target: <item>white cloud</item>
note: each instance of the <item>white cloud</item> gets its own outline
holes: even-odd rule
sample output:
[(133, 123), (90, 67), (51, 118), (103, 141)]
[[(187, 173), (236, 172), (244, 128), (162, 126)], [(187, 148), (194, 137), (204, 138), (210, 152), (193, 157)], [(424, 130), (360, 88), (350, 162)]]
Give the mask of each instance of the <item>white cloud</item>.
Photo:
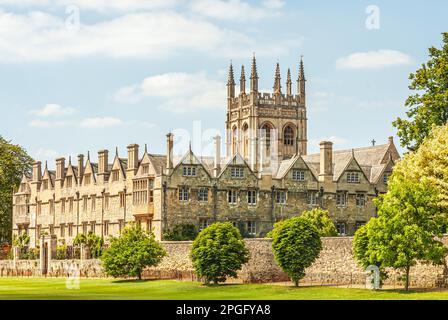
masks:
[(165, 110), (171, 111), (175, 113), (183, 113), (201, 110), (222, 108), (225, 106), (226, 96), (225, 83), (208, 78), (204, 71), (195, 73), (169, 73), (157, 75), (145, 78), (140, 84), (135, 84), (119, 89), (114, 98), (119, 102), (124, 102), (135, 103), (149, 97), (156, 98), (161, 100), (159, 107)]
[(91, 118), (88, 118), (84, 119), (80, 122), (80, 126), (86, 128), (100, 128), (113, 127), (123, 125), (123, 121), (120, 119), (112, 117), (95, 117)]
[(40, 109), (35, 110), (31, 110), (30, 113), (35, 115), (44, 117), (55, 116), (62, 116), (74, 114), (77, 111), (73, 108), (67, 107), (62, 107), (61, 105), (55, 104), (46, 104), (45, 106)]
[(111, 10), (118, 11), (131, 11), (139, 9), (155, 9), (171, 7), (181, 1), (179, 0), (0, 0), (0, 4), (5, 5), (21, 7), (41, 7), (74, 5), (82, 9), (100, 11), (107, 11)]
[(48, 128), (61, 127), (65, 127), (71, 125), (72, 123), (68, 121), (48, 121), (36, 119), (29, 121), (29, 126), (39, 128)]
[(245, 1), (237, 0), (195, 0), (191, 2), (190, 7), (192, 11), (208, 17), (226, 20), (258, 20), (277, 13), (276, 11), (282, 7), (282, 1), (274, 0), (269, 0), (262, 3), (263, 7), (251, 5)]
[(126, 14), (112, 19), (90, 24), (81, 24), (79, 30), (67, 28), (64, 19), (39, 11), (35, 11), (24, 14), (7, 13), (0, 10), (0, 63), (30, 61), (52, 61), (75, 57), (100, 56), (119, 58), (139, 57), (148, 59), (155, 58), (165, 58), (178, 54), (181, 50), (191, 51), (201, 54), (211, 54), (223, 57), (248, 57), (255, 50), (258, 55), (278, 55), (284, 53), (297, 44), (283, 41), (270, 43), (266, 41), (261, 42), (240, 32), (219, 27), (209, 22), (196, 19), (174, 12), (151, 12)]
[(336, 63), (336, 67), (340, 69), (377, 69), (392, 66), (408, 65), (412, 63), (412, 58), (408, 55), (399, 51), (393, 50), (388, 50), (383, 50), (364, 52), (358, 52), (350, 54), (349, 56), (338, 59)]

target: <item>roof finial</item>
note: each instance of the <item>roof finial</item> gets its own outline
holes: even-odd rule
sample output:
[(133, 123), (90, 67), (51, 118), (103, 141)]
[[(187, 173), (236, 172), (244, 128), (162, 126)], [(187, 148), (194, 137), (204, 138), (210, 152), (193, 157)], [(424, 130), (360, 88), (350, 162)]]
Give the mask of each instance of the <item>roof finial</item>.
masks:
[(68, 164), (71, 165), (71, 154), (69, 157), (69, 160)]
[(245, 75), (244, 65), (243, 64), (241, 68), (240, 85), (240, 94), (245, 94), (245, 84), (246, 80)]
[(90, 153), (91, 152), (87, 151), (87, 160), (90, 161)]
[(145, 143), (144, 153), (146, 154), (147, 152), (147, 144)]
[(48, 169), (47, 160), (45, 162), (45, 170), (47, 170)]
[(354, 152), (354, 148), (351, 149), (352, 153), (352, 157), (356, 156), (355, 155)]
[(258, 92), (258, 78), (255, 53), (254, 51), (253, 55), (251, 69), (250, 84), (250, 88), (251, 92)]
[(274, 88), (274, 93), (281, 93), (281, 82), (280, 69), (279, 62), (277, 62), (276, 67), (275, 75)]
[(191, 152), (192, 151), (192, 147), (191, 140), (189, 142), (189, 151)]
[(116, 146), (116, 151), (115, 149), (116, 153), (115, 151), (116, 157), (118, 157), (118, 146)]
[(287, 73), (287, 83), (286, 81), (287, 87), (287, 95), (290, 96), (292, 95), (292, 86), (291, 75), (290, 68), (288, 68)]

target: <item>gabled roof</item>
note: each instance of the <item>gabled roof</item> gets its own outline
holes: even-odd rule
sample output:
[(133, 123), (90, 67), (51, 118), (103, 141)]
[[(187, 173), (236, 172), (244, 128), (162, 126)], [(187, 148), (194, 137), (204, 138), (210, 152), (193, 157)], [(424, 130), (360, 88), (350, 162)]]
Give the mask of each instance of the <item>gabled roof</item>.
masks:
[(253, 173), (249, 165), (248, 164), (241, 155), (240, 155), (238, 151), (234, 156), (229, 159), (222, 169), (219, 175), (219, 178), (229, 166), (233, 165), (240, 166), (244, 166), (248, 168), (252, 175)]
[(197, 165), (201, 166), (208, 175), (211, 176), (211, 174), (200, 160), (199, 160), (191, 149), (191, 147), (185, 154), (178, 162), (178, 163), (174, 165), (174, 169), (173, 171), (177, 169), (180, 165)]
[[(373, 183), (378, 180), (380, 170), (382, 172), (383, 165), (388, 163), (387, 159), (392, 158), (393, 161), (400, 157), (394, 145), (391, 142), (387, 144), (343, 150), (335, 150), (332, 155), (333, 167), (333, 180), (337, 181), (346, 169), (353, 157), (361, 169), (364, 175)], [(320, 153), (305, 155), (302, 157), (313, 173), (317, 176), (319, 175), (320, 157)]]
[(275, 176), (276, 179), (281, 179), (285, 177), (291, 169), (296, 163), (301, 162), (308, 168), (316, 180), (318, 176), (317, 172), (315, 172), (314, 168), (311, 167), (311, 164), (306, 163), (300, 154), (297, 154), (292, 157), (288, 159), (281, 161), (280, 165)]

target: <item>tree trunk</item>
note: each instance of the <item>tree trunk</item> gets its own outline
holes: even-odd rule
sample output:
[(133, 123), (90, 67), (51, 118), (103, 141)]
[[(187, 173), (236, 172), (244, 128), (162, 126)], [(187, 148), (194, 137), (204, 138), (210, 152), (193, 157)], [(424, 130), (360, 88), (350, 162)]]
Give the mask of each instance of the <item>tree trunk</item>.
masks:
[(410, 281), (409, 277), (410, 271), (410, 266), (407, 266), (406, 269), (406, 276), (405, 287), (405, 291), (408, 291), (409, 289), (409, 281), (410, 283), (409, 279)]
[(297, 287), (299, 286), (299, 280), (294, 280), (294, 286)]
[(138, 270), (137, 272), (138, 280), (142, 280), (141, 271), (142, 270)]

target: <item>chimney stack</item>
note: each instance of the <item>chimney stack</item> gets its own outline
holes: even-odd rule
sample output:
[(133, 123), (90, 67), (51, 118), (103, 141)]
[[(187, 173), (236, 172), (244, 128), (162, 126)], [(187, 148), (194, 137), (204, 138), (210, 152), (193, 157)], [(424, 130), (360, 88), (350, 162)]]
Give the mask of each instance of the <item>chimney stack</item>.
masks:
[(83, 179), (84, 167), (84, 156), (83, 154), (79, 154), (78, 157), (78, 184), (81, 185), (82, 177)]
[(128, 171), (133, 171), (135, 175), (135, 173), (138, 168), (139, 144), (131, 144), (127, 146), (128, 152), (128, 160), (127, 167)]
[(166, 174), (168, 175), (172, 173), (173, 165), (173, 135), (171, 132), (166, 135), (167, 139), (167, 152), (166, 161), (167, 159), (166, 168)]
[(61, 187), (62, 185), (62, 181), (64, 180), (65, 170), (65, 158), (61, 157), (61, 158), (56, 159), (56, 175), (55, 180), (57, 181), (61, 181), (60, 184)]
[(108, 171), (108, 150), (100, 150), (98, 153), (98, 175), (103, 182), (104, 180), (105, 173), (106, 175)]
[(214, 173), (214, 177), (216, 178), (220, 174), (221, 168), (221, 154), (220, 156), (221, 148), (221, 137), (218, 135), (214, 138), (215, 142), (215, 148), (214, 167), (213, 171)]
[(320, 142), (320, 165), (319, 178), (319, 182), (331, 182), (333, 179), (333, 172), (332, 153), (332, 149), (333, 143), (330, 141), (324, 141)]
[(36, 161), (32, 166), (32, 181), (35, 182), (40, 182), (42, 177), (41, 161)]

